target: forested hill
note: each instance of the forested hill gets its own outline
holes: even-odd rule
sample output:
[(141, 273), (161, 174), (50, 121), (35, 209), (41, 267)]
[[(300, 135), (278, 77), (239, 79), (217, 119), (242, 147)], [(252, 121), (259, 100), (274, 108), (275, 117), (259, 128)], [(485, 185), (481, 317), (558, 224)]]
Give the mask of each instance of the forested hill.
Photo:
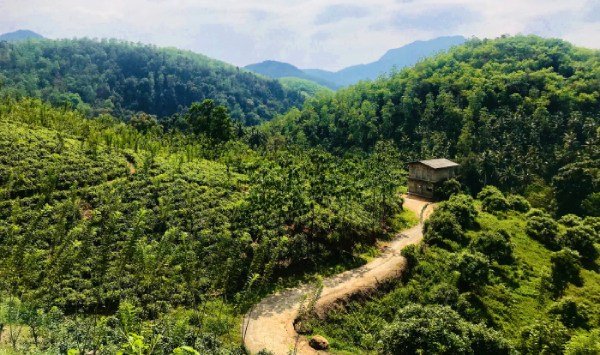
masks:
[(233, 118), (251, 124), (270, 119), (276, 114), (286, 112), (291, 106), (302, 104), (303, 96), (296, 92), (285, 89), (279, 82), (261, 77), (227, 64), (192, 52), (110, 40), (77, 39), (73, 40), (37, 40), (14, 43), (0, 42), (0, 95), (36, 96), (59, 106), (67, 102), (73, 106), (93, 114), (100, 113), (109, 113), (122, 118), (139, 111), (163, 117), (177, 113), (194, 102), (209, 98), (227, 106)]
[[(541, 179), (548, 183), (566, 166), (561, 173), (566, 180), (564, 186), (575, 186), (583, 194), (593, 192), (600, 180), (598, 175), (600, 104), (600, 52), (575, 47), (565, 41), (528, 36), (519, 36), (485, 40), (476, 39), (391, 76), (374, 82), (362, 83), (331, 95), (322, 95), (306, 103), (302, 111), (293, 110), (271, 127), (278, 131), (310, 145), (321, 145), (338, 153), (354, 147), (368, 150), (380, 139), (392, 139), (407, 159), (445, 157), (458, 159), (463, 165), (463, 176), (468, 186), (476, 192), (483, 184), (497, 184), (503, 188), (523, 190)], [(578, 192), (570, 198), (576, 205), (582, 201)], [(578, 208), (571, 206), (570, 210), (576, 212)]]

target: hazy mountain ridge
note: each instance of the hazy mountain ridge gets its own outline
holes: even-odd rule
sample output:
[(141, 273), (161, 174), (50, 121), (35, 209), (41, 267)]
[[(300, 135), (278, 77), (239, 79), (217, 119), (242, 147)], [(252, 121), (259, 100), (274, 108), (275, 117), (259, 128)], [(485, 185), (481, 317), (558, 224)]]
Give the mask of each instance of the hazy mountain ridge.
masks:
[(37, 33), (30, 30), (17, 30), (17, 31), (0, 34), (0, 41), (14, 42), (26, 40), (31, 39), (42, 39), (46, 38)]
[(311, 80), (331, 88), (337, 88), (354, 84), (362, 80), (373, 80), (383, 74), (387, 74), (395, 68), (400, 69), (413, 65), (423, 59), (465, 42), (466, 38), (462, 36), (445, 36), (430, 40), (416, 41), (401, 47), (389, 50), (377, 61), (370, 63), (351, 66), (334, 72), (320, 69), (300, 69), (288, 63), (273, 61), (267, 61), (246, 66), (246, 69), (274, 78), (289, 77), (291, 76)]
[(338, 87), (333, 81), (327, 79), (312, 75), (309, 73), (302, 70), (291, 64), (272, 60), (268, 60), (260, 63), (252, 64), (244, 67), (245, 69), (268, 77), (277, 79), (293, 77), (306, 80), (309, 80), (321, 85), (334, 89)]

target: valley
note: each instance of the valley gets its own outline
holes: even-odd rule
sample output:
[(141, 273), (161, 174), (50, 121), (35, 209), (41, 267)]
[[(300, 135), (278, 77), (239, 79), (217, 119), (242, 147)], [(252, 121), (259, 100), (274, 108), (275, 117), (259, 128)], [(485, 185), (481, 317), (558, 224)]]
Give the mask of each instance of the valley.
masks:
[[(445, 37), (439, 42), (421, 42), (388, 52), (379, 62), (337, 83), (318, 73), (271, 61), (267, 72), (256, 66), (247, 70), (189, 51), (114, 40), (77, 39), (51, 40), (19, 31), (0, 41), (0, 354), (307, 354), (325, 351), (334, 354), (586, 354), (600, 351), (600, 271), (600, 52), (559, 40), (530, 35), (501, 36), (494, 39)], [(431, 201), (406, 193), (411, 162), (443, 157), (459, 163), (458, 174), (431, 183)], [(390, 72), (391, 61), (402, 66)]]

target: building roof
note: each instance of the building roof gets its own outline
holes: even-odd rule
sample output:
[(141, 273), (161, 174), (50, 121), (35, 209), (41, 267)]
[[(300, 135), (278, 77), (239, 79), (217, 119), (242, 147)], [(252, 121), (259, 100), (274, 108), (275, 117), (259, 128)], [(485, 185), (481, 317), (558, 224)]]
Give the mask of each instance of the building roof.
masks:
[(436, 159), (424, 160), (412, 162), (413, 163), (420, 163), (425, 165), (434, 169), (440, 169), (459, 166), (460, 165), (450, 160), (443, 158), (439, 159)]

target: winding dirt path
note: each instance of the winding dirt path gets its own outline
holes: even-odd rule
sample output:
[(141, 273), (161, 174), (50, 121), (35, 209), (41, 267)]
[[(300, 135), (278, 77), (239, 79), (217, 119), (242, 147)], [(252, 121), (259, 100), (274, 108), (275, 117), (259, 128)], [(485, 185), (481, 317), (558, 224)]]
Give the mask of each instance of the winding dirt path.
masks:
[[(251, 354), (255, 354), (264, 349), (269, 351), (276, 355), (299, 354), (321, 354), (326, 353), (314, 350), (309, 346), (306, 338), (298, 335), (294, 328), (293, 323), (306, 296), (311, 290), (311, 285), (302, 285), (295, 288), (285, 290), (267, 297), (255, 306), (244, 318), (242, 331), (245, 347)], [(385, 245), (385, 250), (381, 255), (370, 262), (360, 267), (328, 278), (323, 281), (323, 289), (320, 296), (315, 305), (315, 310), (319, 315), (323, 315), (339, 301), (366, 290), (377, 288), (380, 283), (398, 277), (406, 265), (405, 258), (400, 255), (400, 251), (407, 245), (419, 243), (422, 238), (422, 222), (415, 226), (402, 232), (392, 241)], [(433, 208), (426, 201), (411, 197), (405, 196), (404, 207), (422, 216), (422, 220), (427, 219)]]

